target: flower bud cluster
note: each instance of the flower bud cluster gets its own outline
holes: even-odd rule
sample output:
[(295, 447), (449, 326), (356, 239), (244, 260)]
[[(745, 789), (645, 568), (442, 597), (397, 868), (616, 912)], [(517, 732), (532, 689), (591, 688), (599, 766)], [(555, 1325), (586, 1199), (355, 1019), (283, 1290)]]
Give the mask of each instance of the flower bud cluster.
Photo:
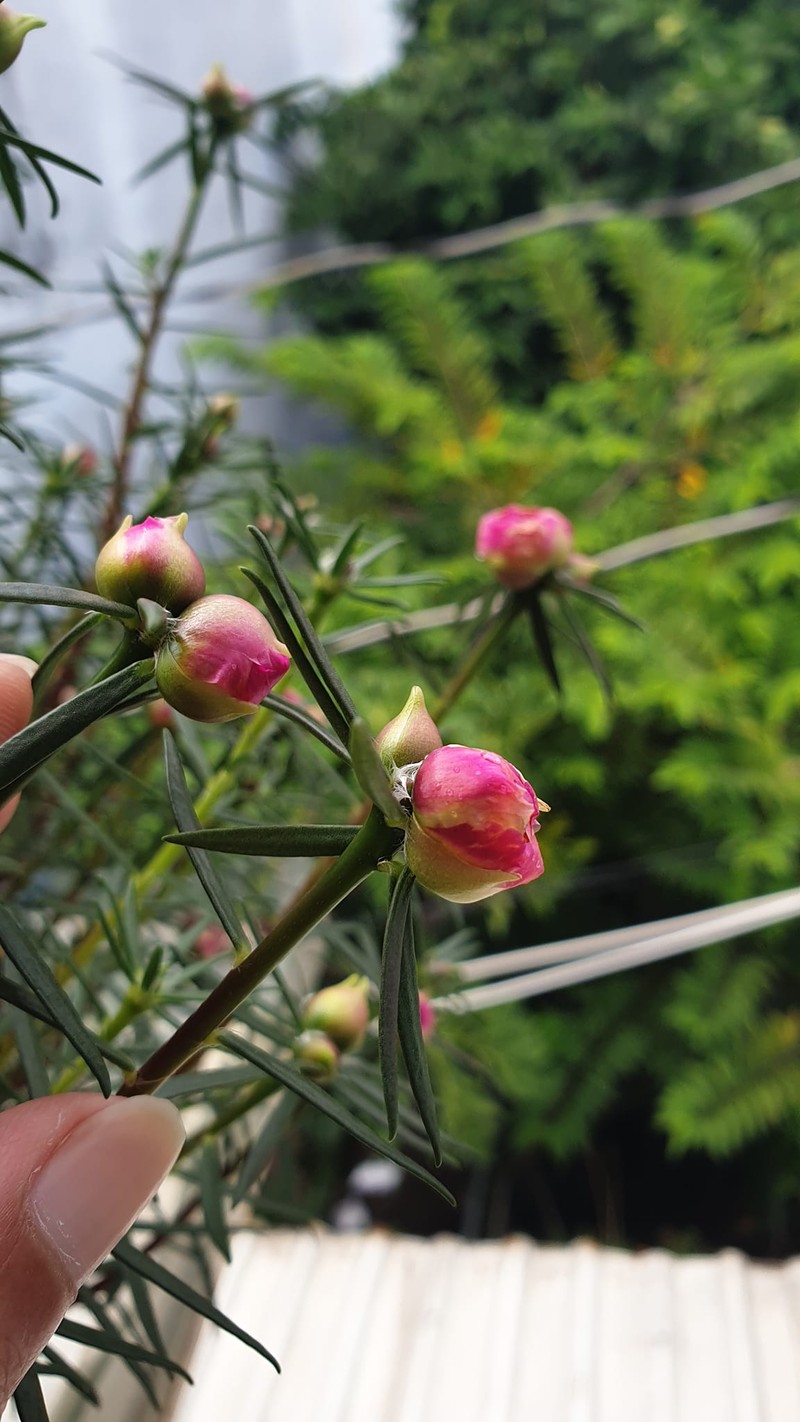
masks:
[(517, 769), (496, 753), (455, 744), (443, 745), (439, 732), (427, 711), (422, 690), (414, 686), (403, 710), (378, 735), (375, 742), (394, 783), (395, 795), (410, 813), (404, 843), (405, 863), (424, 887), (452, 902), (467, 903), (481, 900), (502, 890), (529, 883), (544, 873), (544, 866), (536, 837), (539, 811), (547, 808)]
[(290, 656), (262, 614), (244, 599), (224, 594), (205, 596), (205, 573), (199, 558), (184, 540), (187, 514), (164, 518), (149, 517), (136, 526), (129, 516), (101, 551), (96, 564), (96, 583), (99, 594), (137, 609), (140, 616), (140, 635), (155, 646), (155, 676), (159, 691), (168, 706), (193, 719), (206, 722), (222, 722), (253, 712), (290, 668)]

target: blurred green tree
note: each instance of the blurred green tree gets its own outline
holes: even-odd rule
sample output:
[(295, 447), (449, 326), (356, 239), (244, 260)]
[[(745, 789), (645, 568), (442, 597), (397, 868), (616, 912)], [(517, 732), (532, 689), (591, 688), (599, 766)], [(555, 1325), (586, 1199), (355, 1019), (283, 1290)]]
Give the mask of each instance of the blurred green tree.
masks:
[[(402, 527), (465, 599), (479, 587), (471, 550), (475, 520), (487, 507), (511, 500), (557, 505), (575, 520), (579, 547), (590, 554), (639, 535), (795, 493), (800, 459), (800, 256), (771, 250), (756, 223), (737, 210), (704, 217), (693, 226), (691, 245), (641, 221), (614, 222), (588, 234), (548, 234), (508, 248), (501, 263), (536, 320), (549, 328), (567, 374), (535, 408), (505, 396), (491, 333), (463, 301), (453, 271), (410, 258), (374, 269), (363, 281), (376, 331), (292, 336), (254, 354), (217, 342), (214, 352), (335, 410), (353, 432), (352, 441), (309, 450), (295, 462), (298, 483), (335, 489), (344, 515), (371, 508), (375, 529)], [(522, 628), (494, 656), (491, 737), (487, 742), (485, 680), (467, 691), (447, 723), (448, 738), (469, 744), (480, 724), (488, 748), (513, 747), (555, 809), (547, 825), (548, 875), (515, 905), (491, 904), (485, 927), (505, 943), (555, 939), (785, 887), (795, 881), (800, 850), (798, 542), (788, 525), (739, 539), (702, 545), (614, 574), (613, 585), (649, 633), (587, 613), (587, 627), (615, 687), (609, 702), (580, 661), (573, 628), (551, 594), (558, 655), (570, 669), (560, 701), (525, 654)], [(514, 1009), (445, 1023), (439, 1067), (449, 1126), (489, 1152), (511, 1111), (513, 1141), (567, 1155), (583, 1148), (633, 1072), (647, 1076), (654, 1122), (674, 1148), (726, 1153), (781, 1122), (793, 1146), (800, 1097), (795, 1003), (799, 985), (787, 929), (749, 948), (709, 949), (695, 959), (573, 992), (514, 1027)], [(396, 702), (409, 672), (399, 659), (393, 672), (376, 659), (372, 687), (378, 721)], [(452, 644), (452, 633), (419, 640), (424, 676), (436, 682)], [(506, 1064), (497, 1071), (498, 1041)]]

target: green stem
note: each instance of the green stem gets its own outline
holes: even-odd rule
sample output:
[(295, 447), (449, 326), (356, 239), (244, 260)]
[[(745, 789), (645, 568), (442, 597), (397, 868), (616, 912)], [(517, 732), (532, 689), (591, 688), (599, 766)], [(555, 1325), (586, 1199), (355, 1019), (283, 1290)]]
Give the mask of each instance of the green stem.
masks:
[(187, 1060), (200, 1050), (270, 972), (313, 928), (384, 861), (390, 858), (397, 845), (397, 832), (390, 829), (374, 809), (358, 836), (303, 897), (293, 904), (245, 960), (234, 966), (209, 996), (162, 1047), (158, 1049), (129, 1081), (120, 1088), (120, 1095), (129, 1096), (152, 1093)]
[(514, 597), (508, 597), (504, 603), (499, 613), (486, 627), (475, 642), (457, 671), (440, 695), (431, 712), (432, 719), (438, 724), (448, 713), (465, 688), (476, 674), (496, 644), (505, 633), (517, 615), (519, 610)]
[(153, 290), (148, 323), (142, 334), (139, 356), (134, 373), (131, 394), (126, 407), (118, 451), (114, 463), (114, 477), (109, 501), (103, 522), (101, 541), (105, 542), (112, 536), (120, 523), (127, 492), (127, 482), (132, 448), (141, 423), (143, 407), (149, 387), (152, 358), (161, 333), (166, 312), (197, 224), (210, 177), (213, 171), (214, 148), (213, 141), (193, 184), (184, 214), (162, 280)]

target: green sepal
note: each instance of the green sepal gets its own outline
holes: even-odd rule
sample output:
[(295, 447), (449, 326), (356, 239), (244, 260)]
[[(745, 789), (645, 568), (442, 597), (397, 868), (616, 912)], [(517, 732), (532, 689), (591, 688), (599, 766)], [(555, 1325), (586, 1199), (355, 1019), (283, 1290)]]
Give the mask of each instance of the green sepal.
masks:
[(361, 788), (383, 816), (387, 824), (401, 829), (407, 822), (407, 817), (393, 796), (390, 782), (379, 752), (364, 720), (356, 717), (350, 728), (349, 750), (354, 772)]

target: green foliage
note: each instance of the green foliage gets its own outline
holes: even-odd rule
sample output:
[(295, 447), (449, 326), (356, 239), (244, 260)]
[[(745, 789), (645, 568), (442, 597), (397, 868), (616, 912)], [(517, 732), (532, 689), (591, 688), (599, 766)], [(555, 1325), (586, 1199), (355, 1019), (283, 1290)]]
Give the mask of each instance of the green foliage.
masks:
[[(793, 302), (795, 267), (763, 238), (763, 225), (739, 210), (702, 218), (682, 237), (631, 219), (582, 234), (549, 234), (514, 246), (484, 278), (487, 288), (513, 270), (535, 321), (549, 328), (570, 373), (533, 405), (505, 395), (493, 328), (461, 299), (455, 272), (408, 259), (373, 272), (367, 282), (374, 334), (294, 336), (250, 357), (250, 367), (328, 405), (351, 424), (355, 438), (337, 450), (307, 451), (293, 473), (301, 488), (325, 479), (347, 517), (368, 501), (390, 529), (404, 528), (450, 578), (452, 595), (468, 597), (482, 585), (468, 553), (476, 518), (487, 507), (516, 499), (559, 506), (575, 520), (579, 548), (589, 553), (671, 526), (797, 492), (800, 311)], [(564, 683), (560, 701), (547, 689), (526, 632), (517, 625), (483, 670), (495, 693), (487, 726), (485, 681), (467, 689), (447, 722), (447, 738), (515, 754), (554, 809), (543, 834), (548, 875), (523, 896), (517, 941), (549, 940), (619, 922), (614, 882), (629, 875), (640, 888), (628, 912), (646, 918), (792, 884), (800, 847), (797, 717), (800, 644), (795, 607), (800, 562), (795, 535), (780, 525), (739, 540), (698, 545), (602, 579), (647, 628), (643, 636), (586, 603), (579, 610), (614, 687), (610, 704), (579, 660), (576, 632), (555, 589), (542, 594)], [(661, 1010), (637, 1001), (634, 984), (600, 983), (547, 1011), (491, 1010), (478, 1021), (447, 1019), (436, 1074), (447, 1128), (487, 1154), (509, 1128), (519, 1149), (534, 1144), (560, 1157), (581, 1150), (632, 1078), (646, 1075), (655, 1105), (654, 1123), (676, 1148), (689, 1144), (717, 1151), (790, 1120), (791, 1087), (777, 1086), (781, 1109), (758, 1092), (749, 1105), (743, 1090), (779, 1007), (799, 986), (776, 933), (762, 952), (724, 969), (722, 949), (663, 973)], [(721, 1125), (703, 1099), (744, 1033), (757, 1045), (742, 1057), (742, 1085)], [(449, 638), (432, 634), (414, 641), (425, 678), (435, 683), (448, 664)], [(399, 701), (407, 671), (376, 664), (363, 685), (390, 707)], [(500, 940), (509, 932), (509, 906), (497, 900), (484, 918), (486, 929)], [(598, 892), (571, 902), (585, 874)]]
[(714, 1155), (725, 1155), (786, 1120), (795, 1121), (800, 1107), (800, 1021), (796, 1012), (769, 1015), (736, 1042), (736, 1046), (694, 1064), (671, 1082), (663, 1094), (658, 1119), (667, 1132), (674, 1150), (700, 1147)]
[[(440, 0), (406, 6), (412, 18), (401, 60), (390, 72), (356, 91), (325, 91), (289, 108), (281, 121), (296, 164), (298, 153), (315, 155), (296, 166), (287, 219), (290, 231), (334, 231), (346, 240), (414, 247), (426, 239), (501, 222), (564, 202), (604, 197), (624, 202), (706, 188), (792, 158), (798, 150), (798, 81), (793, 58), (800, 36), (800, 17), (780, 0), (759, 0), (731, 7), (712, 0), (594, 0), (550, 0), (542, 7), (515, 0)], [(510, 271), (487, 283), (487, 269), (504, 265), (502, 256), (459, 261), (454, 280), (474, 312), (495, 329), (505, 386), (517, 398), (529, 398), (556, 354), (551, 340)], [(294, 301), (328, 334), (375, 325), (368, 284), (359, 275), (320, 277), (294, 293)], [(760, 201), (774, 236), (784, 243), (797, 241), (794, 201), (775, 194)]]

